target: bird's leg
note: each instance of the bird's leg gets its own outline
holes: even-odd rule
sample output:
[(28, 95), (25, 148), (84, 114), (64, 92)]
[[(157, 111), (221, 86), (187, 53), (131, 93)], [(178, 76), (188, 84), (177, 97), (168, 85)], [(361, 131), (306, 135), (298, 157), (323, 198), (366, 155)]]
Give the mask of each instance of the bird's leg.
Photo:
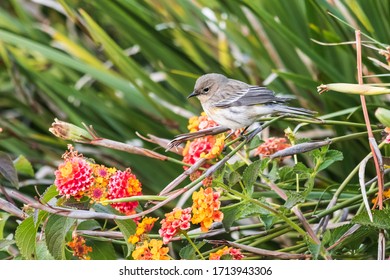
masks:
[(225, 137), (225, 141), (226, 140), (232, 136), (236, 131), (237, 130), (231, 129), (231, 132)]
[(247, 130), (249, 127), (250, 126), (245, 127), (244, 129), (240, 134), (241, 136), (244, 135), (244, 134)]
[(263, 130), (263, 128), (261, 125), (246, 135), (244, 135), (245, 140), (247, 143), (251, 142), (252, 139), (259, 133)]

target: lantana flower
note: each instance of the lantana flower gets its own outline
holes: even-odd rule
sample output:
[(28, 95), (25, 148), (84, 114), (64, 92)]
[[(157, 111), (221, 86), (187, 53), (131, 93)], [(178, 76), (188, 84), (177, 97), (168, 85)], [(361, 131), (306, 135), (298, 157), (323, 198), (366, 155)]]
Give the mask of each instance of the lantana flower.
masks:
[(163, 243), (165, 244), (169, 243), (174, 236), (182, 231), (186, 231), (190, 228), (191, 214), (191, 207), (183, 209), (179, 208), (174, 208), (172, 212), (165, 214), (165, 218), (161, 221), (161, 227), (159, 231), (160, 236), (163, 238)]
[(232, 259), (235, 260), (241, 260), (244, 256), (240, 251), (239, 249), (226, 246), (225, 247), (221, 249), (214, 253), (210, 253), (209, 258), (211, 260), (220, 260), (222, 256), (227, 255), (231, 255)]
[(116, 169), (114, 168), (109, 168), (103, 165), (95, 164), (90, 165), (92, 166), (94, 181), (93, 185), (89, 188), (85, 194), (87, 196), (91, 199), (91, 203), (96, 202), (98, 202), (103, 203), (107, 198), (108, 192), (108, 188), (109, 180), (112, 175), (116, 173)]
[(78, 199), (91, 187), (94, 182), (94, 179), (92, 175), (93, 171), (90, 165), (86, 159), (76, 151), (75, 152), (70, 144), (68, 147), (69, 151), (66, 152), (63, 156), (64, 162), (60, 164), (55, 172), (55, 184), (60, 194), (66, 196), (66, 198), (74, 197)]
[(273, 154), (278, 151), (280, 151), (287, 148), (291, 146), (291, 144), (287, 143), (287, 139), (285, 138), (280, 138), (272, 137), (267, 139), (266, 138), (265, 142), (260, 145), (259, 146), (256, 150), (254, 154), (255, 155), (261, 155), (265, 157), (267, 157)]
[(192, 217), (191, 222), (194, 224), (199, 224), (200, 222), (202, 232), (207, 232), (211, 226), (213, 222), (221, 222), (223, 218), (223, 213), (219, 210), (220, 206), (220, 202), (219, 200), (220, 194), (217, 192), (213, 192), (213, 188), (209, 187), (204, 190), (202, 187), (198, 192), (194, 192), (192, 196), (193, 203), (192, 208)]
[[(220, 134), (215, 136), (213, 135), (209, 135), (195, 139), (195, 140), (187, 142), (185, 147), (183, 150), (183, 162), (189, 164), (193, 164), (201, 158), (204, 158), (210, 160), (217, 158), (223, 150), (224, 146), (225, 134)], [(203, 112), (200, 117), (194, 117), (190, 118), (188, 128), (190, 132), (194, 132), (205, 129), (217, 126), (217, 124), (212, 120)], [(190, 177), (191, 180), (195, 180), (202, 174), (199, 170), (195, 175)], [(207, 186), (211, 185), (211, 178), (206, 178), (203, 183)], [(211, 161), (209, 161), (201, 167), (207, 168), (211, 166)], [(188, 169), (188, 167), (184, 165), (184, 169)]]
[(75, 256), (79, 258), (79, 259), (88, 260), (91, 258), (88, 255), (88, 253), (92, 252), (92, 247), (88, 246), (85, 244), (86, 242), (84, 238), (83, 237), (76, 234), (74, 234), (72, 235), (72, 239), (71, 241), (67, 243), (67, 245), (73, 252), (73, 256)]
[(143, 218), (141, 222), (137, 224), (137, 226), (135, 234), (130, 236), (128, 240), (129, 243), (135, 244), (138, 242), (142, 241), (144, 235), (150, 232), (154, 225), (154, 224), (158, 219), (159, 218), (146, 217), (144, 218)]
[[(114, 199), (135, 196), (142, 195), (142, 190), (140, 181), (136, 177), (129, 168), (124, 171), (116, 170), (115, 174), (110, 177), (108, 187), (108, 192), (107, 197), (109, 200)], [(122, 202), (112, 203), (111, 206), (123, 213), (127, 215), (135, 214), (135, 210), (138, 205), (138, 201), (133, 201), (131, 202)]]
[(155, 239), (151, 239), (150, 241), (145, 240), (144, 242), (137, 245), (135, 249), (132, 253), (132, 256), (134, 260), (168, 260), (171, 258), (168, 256), (169, 248), (164, 246), (163, 247), (163, 242), (160, 240)]

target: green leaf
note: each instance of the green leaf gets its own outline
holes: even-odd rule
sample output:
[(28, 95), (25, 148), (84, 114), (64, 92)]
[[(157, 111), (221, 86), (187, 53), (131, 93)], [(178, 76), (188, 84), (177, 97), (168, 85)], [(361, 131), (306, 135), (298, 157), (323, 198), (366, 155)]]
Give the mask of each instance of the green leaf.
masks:
[(12, 161), (10, 157), (5, 153), (0, 151), (0, 174), (14, 186), (14, 187), (18, 188), (19, 184), (19, 182), (16, 170)]
[(383, 108), (379, 108), (375, 111), (375, 115), (378, 120), (385, 126), (388, 127), (390, 127), (390, 110)]
[(9, 213), (4, 212), (0, 212), (0, 240), (4, 238), (4, 233), (3, 231), (6, 223), (8, 219), (11, 215), (7, 214)]
[[(259, 205), (252, 203), (249, 203), (241, 205), (240, 212), (235, 216), (238, 218), (243, 218), (261, 214), (264, 215), (270, 214), (270, 212)], [(264, 198), (262, 198), (258, 200), (262, 202), (261, 203), (268, 205), (268, 204)]]
[(224, 215), (224, 219), (223, 217), (222, 223), (224, 227), (227, 232), (231, 229), (230, 228), (236, 219), (237, 214), (241, 211), (241, 205), (236, 205), (232, 207), (230, 206), (227, 208), (221, 209), (221, 210)]
[(229, 175), (229, 176), (227, 184), (230, 188), (231, 187), (238, 183), (241, 179), (241, 175), (240, 173), (236, 171), (232, 171)]
[(275, 215), (271, 214), (260, 214), (260, 217), (262, 221), (264, 224), (265, 230), (267, 230), (271, 229), (274, 224), (277, 220), (278, 219)]
[(55, 215), (51, 215), (48, 219), (46, 226), (45, 233), (46, 242), (48, 247), (49, 251), (55, 259), (59, 260), (61, 259), (65, 259), (65, 237), (67, 233), (76, 220), (71, 218), (60, 216)]
[(36, 242), (37, 228), (34, 224), (33, 217), (30, 217), (26, 219), (17, 227), (15, 234), (15, 238), (16, 244), (18, 247), (23, 258), (26, 259), (31, 260), (36, 258), (35, 254)]
[(50, 200), (58, 195), (59, 195), (59, 193), (57, 187), (54, 185), (52, 185), (46, 189), (41, 198), (42, 202), (48, 203)]
[(284, 205), (287, 209), (291, 209), (293, 207), (297, 204), (305, 201), (304, 195), (303, 197), (301, 193), (290, 191), (286, 191), (287, 199)]
[(77, 227), (78, 230), (92, 230), (101, 229), (101, 225), (95, 220), (88, 220), (81, 222)]
[(343, 156), (342, 152), (335, 150), (328, 150), (325, 155), (325, 157), (322, 162), (319, 166), (317, 170), (317, 172), (318, 172), (325, 169), (335, 162), (337, 161), (341, 161), (343, 160)]
[(249, 165), (244, 171), (243, 174), (243, 182), (248, 194), (250, 195), (253, 193), (253, 189), (254, 189), (253, 185), (256, 181), (259, 176), (259, 173), (261, 169), (262, 165), (262, 160), (257, 160)]
[(304, 237), (308, 249), (312, 256), (312, 259), (317, 260), (321, 249), (321, 244), (317, 244), (313, 242), (311, 238), (308, 238), (310, 237), (306, 235), (305, 238)]
[(47, 246), (46, 242), (43, 240), (41, 240), (36, 243), (36, 259), (39, 260), (54, 260), (54, 258), (50, 253)]
[(106, 241), (88, 240), (87, 239), (86, 245), (92, 247), (92, 252), (91, 252), (87, 255), (90, 256), (92, 260), (116, 260), (117, 258), (115, 250), (111, 242)]
[(357, 215), (352, 219), (352, 223), (359, 224), (367, 226), (371, 226), (378, 229), (385, 229), (389, 230), (390, 228), (390, 209), (384, 209), (382, 210), (371, 210), (372, 212), (373, 222), (371, 222), (367, 213), (368, 212), (363, 212)]
[(133, 244), (129, 243), (128, 240), (130, 236), (135, 234), (136, 228), (137, 227), (136, 223), (132, 220), (115, 220), (115, 222), (119, 227), (120, 230), (124, 236), (124, 239), (127, 245), (127, 249), (128, 248), (126, 257), (129, 257), (131, 253), (134, 248)]
[[(179, 252), (179, 256), (184, 260), (196, 260), (197, 258), (197, 254), (195, 248), (190, 244), (181, 249)], [(195, 242), (195, 246), (199, 249), (198, 250), (203, 247), (206, 243), (207, 242), (204, 241), (200, 242)]]
[(19, 174), (26, 175), (32, 177), (34, 177), (34, 171), (32, 166), (25, 156), (21, 155), (16, 159), (14, 161), (14, 166), (16, 170)]

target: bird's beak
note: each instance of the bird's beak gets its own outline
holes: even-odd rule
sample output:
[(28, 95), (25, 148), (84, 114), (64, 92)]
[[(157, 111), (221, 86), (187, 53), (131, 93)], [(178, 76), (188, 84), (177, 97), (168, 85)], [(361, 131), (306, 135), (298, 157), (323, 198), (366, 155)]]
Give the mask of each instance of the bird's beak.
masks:
[(199, 95), (194, 91), (189, 95), (186, 97), (189, 98)]

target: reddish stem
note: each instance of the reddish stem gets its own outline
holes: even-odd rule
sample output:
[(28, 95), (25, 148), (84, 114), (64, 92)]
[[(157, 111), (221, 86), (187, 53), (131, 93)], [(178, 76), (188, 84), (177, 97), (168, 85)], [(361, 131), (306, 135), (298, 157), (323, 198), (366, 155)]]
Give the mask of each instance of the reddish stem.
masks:
[[(383, 206), (383, 173), (382, 173), (377, 154), (372, 145), (369, 141), (371, 150), (373, 157), (375, 166), (378, 180), (378, 205), (380, 210), (382, 210)], [(361, 86), (363, 83), (362, 67), (361, 44), (361, 34), (359, 29), (355, 31), (356, 42), (357, 64), (357, 70), (358, 82)], [(372, 131), (369, 117), (366, 102), (364, 95), (360, 95), (361, 103), (364, 117), (366, 126), (367, 127), (368, 137), (374, 139), (374, 136)]]

